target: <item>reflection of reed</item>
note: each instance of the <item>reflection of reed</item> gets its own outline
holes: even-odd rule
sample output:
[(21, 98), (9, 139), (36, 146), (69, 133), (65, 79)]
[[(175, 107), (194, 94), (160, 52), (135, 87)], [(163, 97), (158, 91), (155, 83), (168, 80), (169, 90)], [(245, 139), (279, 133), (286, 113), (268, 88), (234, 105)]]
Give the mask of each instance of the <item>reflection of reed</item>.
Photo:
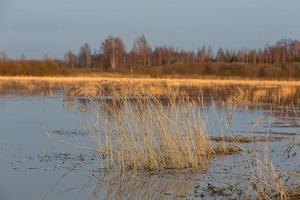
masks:
[(96, 177), (97, 184), (93, 193), (92, 198), (96, 200), (101, 199), (186, 199), (191, 193), (197, 184), (196, 179), (192, 179), (185, 174), (176, 174), (165, 173), (151, 174), (147, 172), (128, 171), (120, 173), (115, 171), (115, 174), (110, 174), (103, 178), (101, 178), (96, 175), (93, 177)]

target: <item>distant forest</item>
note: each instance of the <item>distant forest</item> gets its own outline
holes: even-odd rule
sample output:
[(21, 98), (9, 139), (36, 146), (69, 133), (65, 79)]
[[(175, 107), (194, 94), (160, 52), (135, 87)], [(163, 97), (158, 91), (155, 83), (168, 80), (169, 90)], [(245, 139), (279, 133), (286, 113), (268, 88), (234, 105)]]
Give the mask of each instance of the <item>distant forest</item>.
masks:
[(219, 48), (215, 53), (211, 47), (202, 47), (195, 51), (180, 49), (170, 46), (161, 46), (151, 47), (144, 35), (140, 35), (135, 39), (131, 50), (127, 51), (121, 38), (110, 36), (103, 41), (100, 46), (98, 51), (92, 52), (91, 46), (87, 43), (82, 46), (77, 54), (72, 51), (68, 51), (61, 59), (51, 59), (46, 56), (43, 60), (27, 60), (24, 55), (19, 59), (8, 59), (5, 53), (0, 53), (0, 75), (68, 75), (92, 72), (112, 72), (128, 74), (142, 74), (152, 76), (175, 75), (203, 75), (226, 76), (252, 77), (259, 78), (300, 78), (300, 42), (297, 40), (287, 39), (283, 39), (272, 45), (267, 45), (262, 49), (247, 49), (231, 50)]

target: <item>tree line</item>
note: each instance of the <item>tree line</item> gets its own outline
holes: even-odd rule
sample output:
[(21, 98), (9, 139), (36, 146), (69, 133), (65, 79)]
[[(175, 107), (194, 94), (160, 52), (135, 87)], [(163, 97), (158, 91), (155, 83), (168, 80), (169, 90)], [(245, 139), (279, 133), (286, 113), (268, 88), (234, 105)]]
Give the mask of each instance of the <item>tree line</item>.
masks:
[(283, 39), (277, 42), (273, 45), (267, 45), (262, 49), (250, 49), (231, 50), (219, 48), (217, 52), (214, 52), (211, 47), (206, 47), (204, 46), (195, 51), (180, 49), (170, 46), (157, 46), (152, 48), (143, 34), (135, 38), (131, 51), (126, 51), (124, 43), (120, 37), (116, 37), (110, 36), (102, 42), (98, 52), (93, 53), (89, 44), (84, 44), (80, 49), (78, 55), (70, 51), (64, 55), (63, 63), (73, 68), (86, 68), (90, 69), (94, 68), (103, 70), (114, 71), (127, 71), (134, 72), (133, 69), (140, 67), (148, 68), (149, 67), (165, 66), (174, 64), (191, 65), (196, 65), (208, 63), (234, 63), (259, 64), (264, 64), (268, 65), (289, 63), (294, 62), (300, 62), (300, 42), (297, 40), (287, 39)]
[(215, 52), (209, 47), (204, 46), (196, 50), (189, 50), (179, 49), (175, 47), (162, 45), (151, 47), (144, 34), (136, 37), (130, 50), (127, 50), (122, 39), (119, 37), (109, 36), (100, 44), (97, 51), (93, 51), (88, 42), (80, 47), (79, 54), (69, 50), (61, 59), (51, 59), (46, 54), (42, 60), (27, 60), (24, 55), (19, 59), (9, 59), (5, 52), (0, 52), (0, 75), (71, 75), (83, 73), (98, 72), (114, 72), (128, 74), (140, 74), (152, 76), (177, 75), (196, 76), (200, 75), (229, 76), (233, 76), (261, 78), (300, 78), (300, 41), (291, 39), (282, 39), (272, 45), (267, 45), (261, 49), (246, 49), (232, 50), (220, 48)]

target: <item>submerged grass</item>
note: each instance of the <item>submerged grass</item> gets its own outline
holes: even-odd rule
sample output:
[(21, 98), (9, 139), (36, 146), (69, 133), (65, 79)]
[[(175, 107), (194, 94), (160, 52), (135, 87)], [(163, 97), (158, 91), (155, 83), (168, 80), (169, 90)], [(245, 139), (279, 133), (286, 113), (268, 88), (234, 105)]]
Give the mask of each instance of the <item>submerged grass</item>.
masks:
[(265, 142), (269, 142), (281, 140), (286, 138), (283, 137), (258, 137), (250, 136), (252, 137), (247, 136), (243, 136), (227, 137), (219, 137), (213, 136), (209, 138), (213, 141), (220, 142), (243, 143), (248, 143)]
[(274, 166), (270, 160), (269, 160), (267, 151), (266, 149), (262, 156), (255, 159), (255, 167), (252, 173), (252, 181), (251, 181), (255, 193), (256, 199), (261, 200), (296, 200), (300, 199), (300, 185), (298, 181), (298, 183), (288, 184), (289, 176), (281, 174), (277, 172)]

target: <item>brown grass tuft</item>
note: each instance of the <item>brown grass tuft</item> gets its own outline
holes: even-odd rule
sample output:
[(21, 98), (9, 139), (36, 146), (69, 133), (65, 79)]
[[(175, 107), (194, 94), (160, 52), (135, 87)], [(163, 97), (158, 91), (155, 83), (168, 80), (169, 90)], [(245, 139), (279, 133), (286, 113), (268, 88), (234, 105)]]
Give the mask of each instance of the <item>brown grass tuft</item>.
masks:
[[(163, 102), (154, 96), (144, 96), (140, 95), (133, 98), (118, 96), (113, 97), (109, 102), (102, 101), (93, 107), (92, 129), (90, 129), (90, 134), (94, 139), (98, 145), (99, 152), (103, 152), (107, 155), (106, 166), (115, 167), (122, 169), (143, 169), (150, 170), (173, 169), (200, 169), (206, 166), (211, 158), (218, 154), (226, 154), (236, 152), (241, 150), (231, 146), (214, 147), (206, 130), (203, 113), (200, 109), (196, 109), (199, 102), (193, 101), (189, 101), (183, 98), (178, 98), (172, 90)], [(167, 105), (163, 105), (164, 101), (168, 101)]]

